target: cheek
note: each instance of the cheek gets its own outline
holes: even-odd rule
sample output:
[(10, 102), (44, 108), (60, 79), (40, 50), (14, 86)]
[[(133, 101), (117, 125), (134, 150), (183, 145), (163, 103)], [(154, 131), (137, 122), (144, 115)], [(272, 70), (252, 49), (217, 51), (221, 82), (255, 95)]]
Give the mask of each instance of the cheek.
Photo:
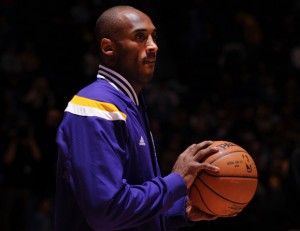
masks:
[(130, 44), (126, 43), (125, 45), (123, 42), (122, 46), (119, 46), (118, 48), (117, 61), (117, 65), (122, 69), (128, 73), (129, 72), (138, 72), (142, 71), (143, 65), (143, 59), (146, 55), (143, 50), (143, 48), (131, 43)]
[(138, 46), (134, 43), (129, 43), (131, 44), (126, 44), (126, 47), (123, 43), (122, 49), (120, 49), (120, 58), (124, 59), (123, 62), (130, 63), (137, 63), (141, 62), (144, 56), (142, 47)]
[(124, 53), (121, 57), (120, 55), (121, 59), (120, 62), (122, 62), (122, 64), (127, 66), (128, 67), (134, 68), (138, 68), (139, 64), (140, 64), (142, 59), (137, 55), (139, 54), (133, 54), (129, 52), (128, 53)]

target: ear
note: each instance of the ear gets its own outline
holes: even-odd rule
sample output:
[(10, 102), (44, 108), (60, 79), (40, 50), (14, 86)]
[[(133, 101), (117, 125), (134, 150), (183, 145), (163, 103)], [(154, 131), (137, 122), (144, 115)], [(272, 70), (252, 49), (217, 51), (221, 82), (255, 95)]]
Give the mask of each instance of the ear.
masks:
[(115, 48), (113, 43), (110, 39), (104, 38), (103, 38), (100, 43), (100, 48), (103, 54), (111, 57), (115, 55)]

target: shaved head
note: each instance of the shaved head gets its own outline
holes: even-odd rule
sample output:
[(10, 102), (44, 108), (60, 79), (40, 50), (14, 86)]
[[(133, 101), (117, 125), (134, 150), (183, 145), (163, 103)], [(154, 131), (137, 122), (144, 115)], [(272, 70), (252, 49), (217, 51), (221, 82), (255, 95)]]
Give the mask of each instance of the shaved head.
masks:
[(120, 5), (121, 6), (117, 6), (110, 8), (102, 13), (98, 19), (96, 23), (96, 26), (95, 30), (96, 34), (96, 38), (98, 42), (101, 41), (102, 38), (106, 38), (114, 40), (114, 39), (119, 38), (118, 37), (123, 30), (122, 29), (124, 25), (126, 22), (126, 15), (132, 14), (133, 13), (144, 14), (144, 13), (133, 7)]

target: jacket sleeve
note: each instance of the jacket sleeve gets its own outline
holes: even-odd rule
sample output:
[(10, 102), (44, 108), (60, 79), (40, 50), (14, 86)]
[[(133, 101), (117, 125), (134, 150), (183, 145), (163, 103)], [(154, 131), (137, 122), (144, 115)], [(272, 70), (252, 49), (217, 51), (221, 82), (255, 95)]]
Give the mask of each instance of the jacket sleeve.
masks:
[(123, 121), (109, 121), (94, 117), (87, 117), (66, 113), (57, 135), (57, 141), (59, 148), (59, 155), (63, 156), (64, 173), (65, 181), (69, 186), (87, 222), (93, 230), (120, 229), (128, 229), (148, 221), (165, 212), (173, 206), (174, 202), (178, 200), (186, 195), (186, 188), (184, 180), (178, 174), (172, 173), (165, 177), (158, 177), (145, 182), (141, 185), (129, 185), (123, 177), (123, 171), (127, 156), (126, 149), (126, 123)]
[(182, 197), (174, 203), (172, 207), (165, 213), (166, 224), (168, 228), (168, 230), (177, 230), (182, 227), (185, 227), (194, 225), (194, 222), (192, 222), (187, 219), (186, 212), (185, 207), (186, 209), (186, 196), (185, 196), (183, 197)]

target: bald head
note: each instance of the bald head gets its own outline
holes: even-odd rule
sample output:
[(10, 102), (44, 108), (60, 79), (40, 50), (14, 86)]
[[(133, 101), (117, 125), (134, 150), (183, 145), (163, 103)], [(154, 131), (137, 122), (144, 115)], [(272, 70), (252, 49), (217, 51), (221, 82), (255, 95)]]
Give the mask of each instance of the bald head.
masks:
[(135, 15), (141, 15), (141, 14), (147, 17), (144, 13), (137, 9), (133, 7), (129, 6), (125, 6), (121, 5), (122, 6), (117, 6), (110, 8), (102, 13), (98, 19), (96, 23), (96, 27), (95, 30), (96, 34), (96, 38), (98, 42), (101, 41), (102, 38), (117, 39), (120, 34), (121, 34), (123, 30), (122, 29), (127, 22), (127, 20), (130, 16)]

